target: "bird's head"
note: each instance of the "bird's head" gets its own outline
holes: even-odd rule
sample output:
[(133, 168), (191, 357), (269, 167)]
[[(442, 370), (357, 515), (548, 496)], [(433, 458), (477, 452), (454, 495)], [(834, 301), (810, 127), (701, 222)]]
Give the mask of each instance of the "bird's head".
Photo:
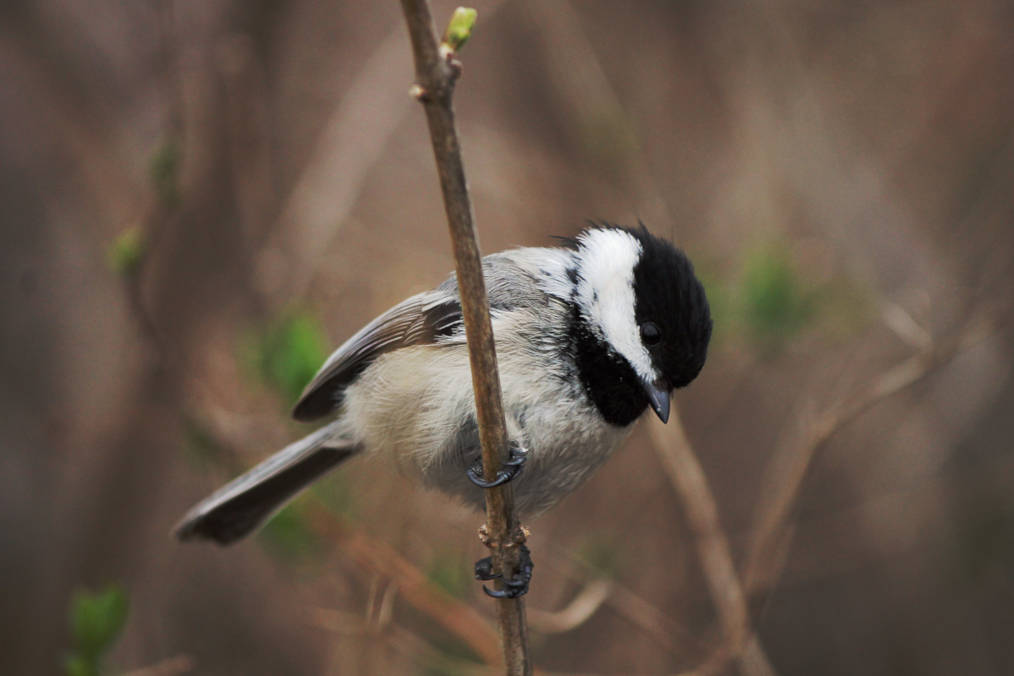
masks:
[[(636, 229), (600, 224), (582, 232), (576, 239), (575, 266), (571, 271), (574, 305), (587, 336), (578, 341), (578, 351), (585, 351), (582, 378), (594, 397), (616, 396), (620, 384), (630, 391), (631, 383), (613, 383), (613, 390), (603, 380), (607, 371), (615, 381), (636, 378), (636, 391), (642, 394), (637, 415), (649, 404), (664, 423), (669, 417), (669, 396), (673, 389), (689, 384), (703, 368), (712, 328), (709, 306), (702, 286), (685, 254), (667, 241), (652, 235), (643, 225)], [(597, 371), (589, 376), (598, 383), (591, 387), (585, 374), (591, 367)], [(588, 363), (589, 359), (606, 362), (593, 367)], [(600, 411), (604, 406), (596, 399)]]

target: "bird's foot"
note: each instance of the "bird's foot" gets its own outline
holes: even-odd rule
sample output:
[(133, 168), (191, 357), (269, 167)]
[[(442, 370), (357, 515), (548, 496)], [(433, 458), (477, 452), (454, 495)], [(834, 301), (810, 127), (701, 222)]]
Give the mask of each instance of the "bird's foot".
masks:
[(525, 544), (519, 545), (520, 558), (518, 572), (510, 579), (503, 579), (502, 576), (493, 572), (493, 566), (491, 557), (486, 557), (476, 562), (475, 567), (475, 573), (476, 579), (485, 581), (501, 579), (504, 589), (491, 589), (483, 584), (483, 591), (488, 595), (495, 598), (517, 598), (527, 593), (534, 565), (531, 558), (530, 552)]
[(489, 488), (501, 485), (513, 479), (520, 473), (527, 458), (528, 451), (515, 441), (511, 441), (509, 447), (509, 457), (502, 465), (495, 479), (487, 482), (483, 477), (483, 470), (481, 458), (471, 467), (467, 471), (467, 476), (472, 483), (481, 488)]

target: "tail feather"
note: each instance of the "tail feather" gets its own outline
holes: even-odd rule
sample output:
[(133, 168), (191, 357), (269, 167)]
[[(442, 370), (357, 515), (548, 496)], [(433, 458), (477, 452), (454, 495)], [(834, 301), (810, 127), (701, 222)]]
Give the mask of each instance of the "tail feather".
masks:
[(330, 425), (308, 436), (291, 444), (212, 494), (193, 507), (173, 530), (179, 540), (208, 539), (223, 545), (229, 544), (246, 536), (297, 493), (335, 466), (359, 451), (357, 444), (335, 436)]

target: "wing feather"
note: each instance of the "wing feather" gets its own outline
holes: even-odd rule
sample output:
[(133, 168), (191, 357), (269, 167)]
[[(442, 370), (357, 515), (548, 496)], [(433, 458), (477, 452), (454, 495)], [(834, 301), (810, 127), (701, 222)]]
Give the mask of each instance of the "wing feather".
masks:
[[(341, 405), (344, 389), (379, 356), (406, 346), (429, 344), (461, 344), (465, 339), (456, 276), (452, 275), (436, 289), (410, 297), (376, 318), (335, 351), (306, 388), (294, 408), (292, 417), (301, 421), (311, 421), (328, 415)], [(564, 302), (569, 294), (566, 270), (573, 260), (569, 251), (558, 249), (528, 248), (488, 255), (483, 260), (484, 275), (493, 319), (518, 307), (542, 307), (547, 305), (552, 297)]]
[(307, 386), (294, 408), (292, 415), (296, 420), (311, 421), (328, 415), (341, 405), (343, 389), (377, 358), (383, 354), (411, 345), (460, 342), (454, 337), (461, 332), (461, 311), (458, 299), (448, 293), (431, 291), (412, 296), (379, 316), (350, 338), (332, 354)]

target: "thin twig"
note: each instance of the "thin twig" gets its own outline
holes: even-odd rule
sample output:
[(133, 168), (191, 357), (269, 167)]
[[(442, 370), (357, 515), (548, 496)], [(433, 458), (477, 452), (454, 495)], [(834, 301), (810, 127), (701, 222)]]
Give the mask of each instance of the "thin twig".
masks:
[(349, 556), (365, 569), (374, 571), (389, 579), (397, 581), (399, 597), (462, 640), (489, 665), (499, 661), (499, 653), (495, 645), (495, 633), (487, 620), (472, 607), (455, 598), (430, 582), (422, 571), (389, 546), (340, 519), (332, 512), (315, 508), (310, 522), (316, 532), (325, 534), (325, 541), (336, 543), (341, 552)]
[[(491, 666), (478, 664), (473, 661), (451, 656), (445, 651), (435, 646), (424, 638), (396, 623), (391, 622), (382, 638), (384, 646), (394, 649), (419, 664), (425, 665), (442, 673), (471, 674), (478, 676), (490, 676), (496, 672)], [(370, 626), (362, 617), (354, 613), (330, 608), (316, 607), (309, 609), (308, 621), (310, 625), (340, 635), (353, 637), (358, 641), (362, 641), (372, 636), (375, 628)]]
[[(951, 339), (936, 343), (928, 339), (919, 352), (885, 372), (866, 389), (831, 406), (808, 427), (808, 431), (797, 445), (789, 447), (784, 458), (776, 459), (773, 465), (782, 468), (782, 474), (773, 482), (766, 505), (762, 505), (753, 533), (752, 541), (742, 579), (748, 595), (771, 585), (783, 568), (793, 532), (786, 521), (814, 456), (837, 432), (860, 415), (885, 399), (918, 383), (961, 353), (990, 335), (996, 328), (987, 321), (971, 321)], [(742, 648), (741, 665), (759, 676), (771, 672), (758, 639), (754, 633)]]
[(599, 578), (591, 581), (585, 585), (566, 607), (558, 611), (549, 611), (532, 608), (528, 609), (531, 626), (538, 632), (545, 634), (564, 633), (574, 630), (592, 617), (595, 613), (607, 600), (611, 593), (613, 585), (607, 580)]
[[(321, 541), (332, 543), (341, 554), (350, 558), (363, 570), (391, 581), (381, 593), (379, 603), (375, 604), (373, 593), (364, 615), (378, 626), (386, 625), (390, 620), (395, 595), (466, 644), (481, 659), (491, 665), (499, 663), (501, 655), (496, 646), (497, 634), (490, 621), (470, 605), (456, 598), (431, 582), (424, 572), (389, 545), (367, 533), (337, 513), (328, 509), (318, 500), (311, 496), (308, 503), (307, 522), (312, 531)], [(213, 446), (224, 450), (231, 459), (236, 456), (230, 450), (243, 444), (234, 438), (243, 425), (221, 424), (221, 415), (211, 417), (212, 428), (205, 431), (214, 439)], [(198, 408), (205, 411), (216, 410), (203, 401)], [(236, 459), (225, 463), (238, 466)], [(220, 427), (233, 428), (224, 431)]]
[(370, 171), (380, 159), (385, 145), (406, 116), (409, 108), (402, 93), (375, 84), (392, 80), (403, 65), (403, 36), (398, 28), (377, 41), (361, 69), (344, 90), (343, 95), (316, 140), (315, 149), (302, 167), (292, 188), (284, 199), (281, 212), (259, 253), (256, 263), (263, 291), (273, 307), (281, 306), (286, 299), (302, 297), (325, 259), (329, 244), (344, 225), (360, 197)]
[[(750, 628), (747, 595), (757, 590), (770, 575), (762, 575), (761, 566), (781, 557), (775, 555), (786, 548), (787, 529), (785, 523), (813, 457), (842, 427), (881, 401), (917, 383), (961, 352), (982, 340), (992, 329), (986, 322), (971, 322), (952, 339), (938, 343), (928, 342), (921, 351), (885, 372), (866, 389), (831, 406), (809, 426), (803, 439), (777, 464), (781, 471), (770, 498), (760, 511), (742, 582), (736, 573), (727, 539), (721, 527), (715, 500), (678, 417), (670, 421), (671, 433), (657, 423), (650, 428), (655, 448), (686, 511), (688, 521), (694, 533), (703, 571), (725, 634), (725, 643), (701, 665), (685, 675), (701, 676), (717, 673), (732, 659), (738, 659), (745, 672), (760, 675), (775, 673), (758, 638)], [(781, 564), (774, 563), (772, 568), (781, 569)]]
[[(490, 482), (495, 478), (507, 451), (507, 437), (488, 302), (454, 117), (452, 102), (453, 89), (461, 67), (446, 44), (438, 46), (428, 5), (425, 0), (401, 0), (410, 35), (416, 68), (416, 83), (413, 90), (426, 112), (453, 245), (463, 318), (467, 336), (485, 478)], [(485, 490), (488, 544), (491, 550), (494, 571), (507, 580), (518, 572), (524, 535), (514, 511), (512, 490), (508, 484)], [(527, 629), (523, 600), (516, 598), (496, 601), (508, 674), (531, 674), (532, 668), (528, 655)]]
[(759, 516), (754, 527), (743, 579), (749, 593), (767, 586), (765, 581), (773, 575), (765, 574), (763, 569), (783, 539), (783, 528), (814, 456), (839, 430), (878, 403), (918, 383), (966, 349), (980, 342), (994, 331), (989, 321), (971, 321), (951, 339), (938, 342), (931, 342), (922, 350), (886, 371), (866, 388), (852, 396), (835, 403), (808, 425), (801, 438), (795, 445), (788, 446), (783, 457), (774, 459), (771, 466), (779, 468), (778, 475), (768, 482), (767, 498), (758, 509)]
[(745, 594), (739, 580), (727, 538), (721, 525), (716, 502), (707, 480), (687, 437), (679, 415), (677, 410), (666, 427), (655, 421), (650, 427), (653, 446), (683, 504), (687, 520), (693, 532), (703, 573), (723, 629), (724, 645), (691, 673), (701, 676), (720, 672), (728, 661), (739, 656), (747, 640), (751, 639), (751, 660), (766, 673), (775, 673), (761, 645), (752, 634)]

